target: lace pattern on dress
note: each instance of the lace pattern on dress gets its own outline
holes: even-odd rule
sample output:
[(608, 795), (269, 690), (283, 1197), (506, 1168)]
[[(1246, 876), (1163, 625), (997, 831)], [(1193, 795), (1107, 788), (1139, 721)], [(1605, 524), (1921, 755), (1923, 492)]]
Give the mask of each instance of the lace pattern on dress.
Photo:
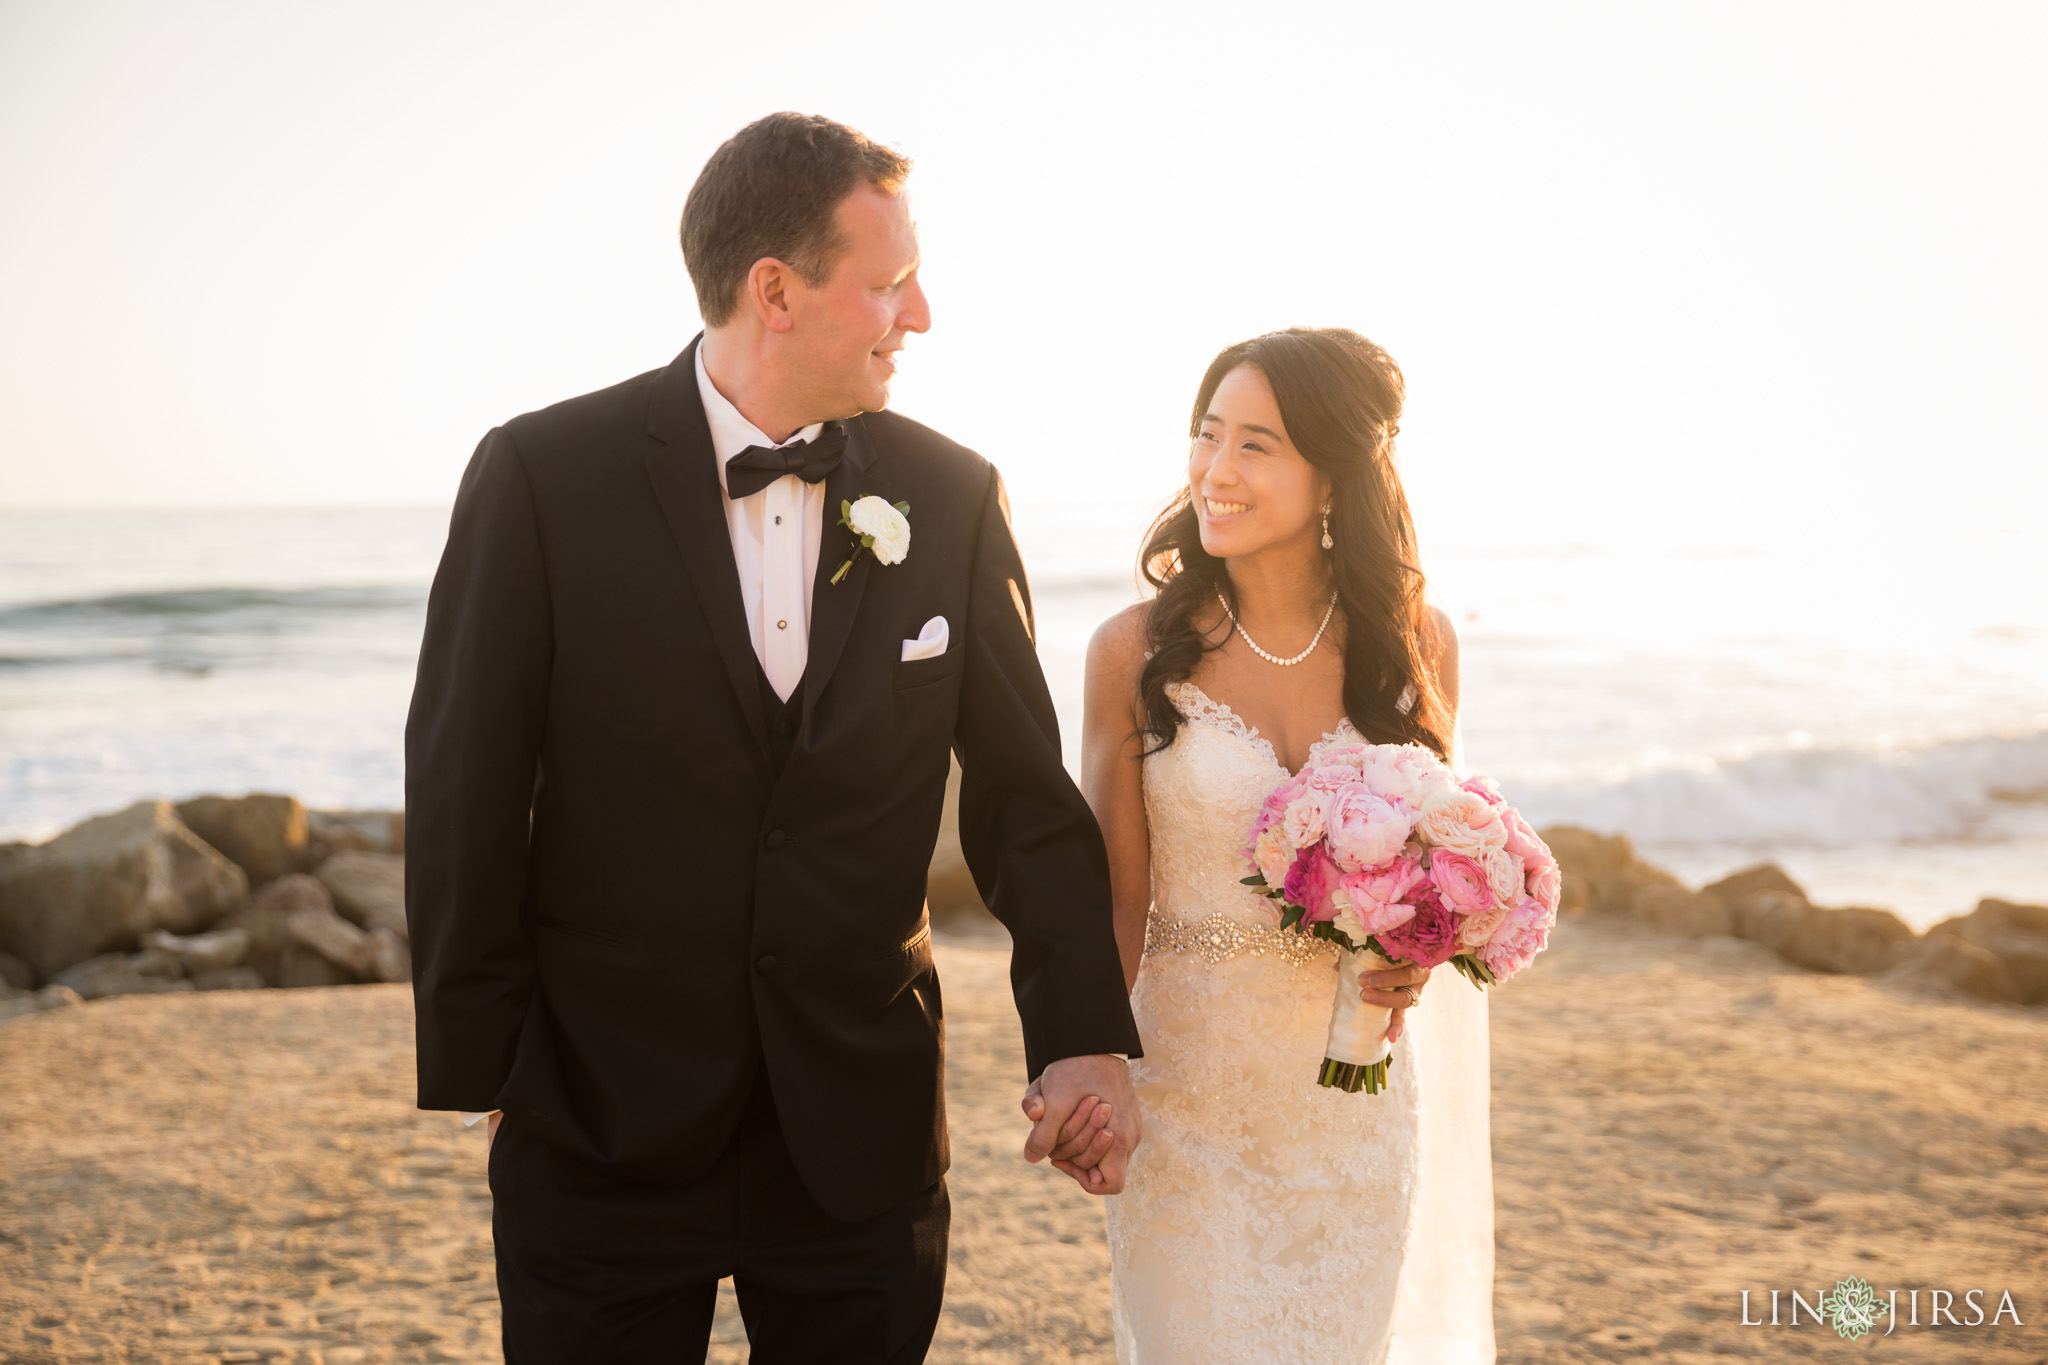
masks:
[[(1395, 1062), (1402, 1083), (1377, 1096), (1347, 1095), (1315, 1086), (1336, 978), (1334, 952), (1298, 959), (1272, 953), (1148, 952), (1132, 1000), (1147, 1051), (1131, 1068), (1147, 1131), (1122, 1194), (1107, 1201), (1118, 1355), (1125, 1365), (1158, 1362), (1379, 1362), (1385, 1359), (1416, 1187), (1418, 1090), (1408, 1058)], [(1278, 922), (1272, 903), (1243, 885), (1246, 835), (1267, 795), (1286, 775), (1271, 746), (1230, 709), (1186, 682), (1168, 684), (1168, 694), (1187, 719), (1173, 743), (1143, 761), (1144, 796), (1150, 821), (1155, 933), (1257, 937)], [(1357, 736), (1347, 721), (1319, 744)], [(1395, 1051), (1410, 1050), (1412, 1029)]]

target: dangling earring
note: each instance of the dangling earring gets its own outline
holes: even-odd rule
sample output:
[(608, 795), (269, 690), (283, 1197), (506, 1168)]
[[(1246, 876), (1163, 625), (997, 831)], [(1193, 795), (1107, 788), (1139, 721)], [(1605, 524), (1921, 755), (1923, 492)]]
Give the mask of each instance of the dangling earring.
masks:
[(1322, 526), (1323, 532), (1321, 540), (1321, 547), (1326, 551), (1333, 549), (1334, 544), (1329, 527), (1329, 517), (1330, 507), (1326, 505), (1322, 512)]

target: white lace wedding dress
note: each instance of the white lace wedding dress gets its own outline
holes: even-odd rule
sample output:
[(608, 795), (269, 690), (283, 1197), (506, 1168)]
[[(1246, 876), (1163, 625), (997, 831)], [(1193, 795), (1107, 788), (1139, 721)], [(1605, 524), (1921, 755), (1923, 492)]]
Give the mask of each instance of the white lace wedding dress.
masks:
[[(1395, 1047), (1388, 1089), (1374, 1096), (1317, 1087), (1336, 979), (1335, 947), (1273, 930), (1270, 904), (1243, 886), (1245, 837), (1266, 796), (1286, 775), (1267, 741), (1191, 683), (1173, 683), (1168, 692), (1187, 719), (1172, 745), (1143, 760), (1154, 896), (1145, 957), (1132, 1001), (1146, 1053), (1132, 1068), (1145, 1131), (1122, 1195), (1106, 1200), (1117, 1355), (1123, 1365), (1195, 1365), (1199, 1362), (1350, 1362), (1445, 1365), (1494, 1361), (1492, 1314), (1493, 1241), (1485, 997), (1447, 965), (1436, 972)], [(1317, 745), (1359, 737), (1347, 722)]]

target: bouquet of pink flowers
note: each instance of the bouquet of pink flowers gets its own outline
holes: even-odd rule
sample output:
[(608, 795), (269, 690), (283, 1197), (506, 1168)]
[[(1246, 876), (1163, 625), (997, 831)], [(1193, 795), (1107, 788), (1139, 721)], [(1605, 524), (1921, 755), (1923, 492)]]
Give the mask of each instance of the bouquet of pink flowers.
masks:
[(1545, 945), (1559, 905), (1561, 873), (1548, 847), (1486, 777), (1459, 781), (1442, 761), (1421, 746), (1353, 744), (1323, 749), (1270, 795), (1254, 825), (1246, 855), (1256, 872), (1244, 882), (1281, 904), (1280, 927), (1330, 940), (1341, 949), (1339, 979), (1320, 1085), (1376, 1094), (1385, 1084), (1391, 1046), (1384, 1036), (1391, 1011), (1365, 1005), (1359, 994), (1361, 973), (1405, 962), (1432, 968), (1448, 960), (1478, 988), (1505, 979), (1527, 966)]

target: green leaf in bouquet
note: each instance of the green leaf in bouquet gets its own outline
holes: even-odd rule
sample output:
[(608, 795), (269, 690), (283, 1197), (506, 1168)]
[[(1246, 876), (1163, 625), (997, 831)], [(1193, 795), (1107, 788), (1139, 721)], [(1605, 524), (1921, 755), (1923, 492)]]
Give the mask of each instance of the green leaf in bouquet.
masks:
[(1265, 888), (1268, 884), (1262, 873), (1255, 873), (1254, 875), (1241, 879), (1240, 884), (1252, 887)]
[(907, 517), (910, 510), (910, 504), (906, 501), (900, 501), (893, 504), (894, 508), (901, 514)]

